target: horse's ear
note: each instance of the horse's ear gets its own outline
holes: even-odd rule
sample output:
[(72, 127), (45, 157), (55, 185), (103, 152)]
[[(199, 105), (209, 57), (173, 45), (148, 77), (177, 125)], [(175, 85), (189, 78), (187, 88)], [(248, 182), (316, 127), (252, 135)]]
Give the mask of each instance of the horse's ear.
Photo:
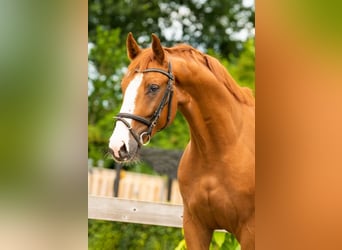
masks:
[(141, 49), (135, 40), (132, 33), (130, 31), (127, 37), (126, 43), (127, 49), (127, 54), (130, 60), (132, 60), (138, 56), (138, 55), (141, 51)]
[(161, 45), (159, 38), (154, 34), (152, 34), (152, 49), (155, 57), (158, 62), (158, 63), (163, 64), (164, 60), (164, 51)]

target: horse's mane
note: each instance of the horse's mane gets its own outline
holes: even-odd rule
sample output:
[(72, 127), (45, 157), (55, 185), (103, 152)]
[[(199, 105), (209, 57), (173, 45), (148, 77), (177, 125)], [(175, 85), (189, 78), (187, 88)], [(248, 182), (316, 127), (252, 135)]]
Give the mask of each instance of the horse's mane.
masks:
[(191, 58), (197, 61), (207, 67), (217, 79), (220, 82), (224, 84), (224, 85), (237, 100), (242, 103), (253, 106), (255, 102), (254, 103), (254, 98), (252, 93), (250, 89), (245, 87), (240, 87), (220, 62), (215, 58), (206, 54), (204, 54), (190, 46), (185, 44), (181, 44), (171, 48), (164, 48), (171, 54), (177, 54), (182, 55), (187, 57), (185, 58)]

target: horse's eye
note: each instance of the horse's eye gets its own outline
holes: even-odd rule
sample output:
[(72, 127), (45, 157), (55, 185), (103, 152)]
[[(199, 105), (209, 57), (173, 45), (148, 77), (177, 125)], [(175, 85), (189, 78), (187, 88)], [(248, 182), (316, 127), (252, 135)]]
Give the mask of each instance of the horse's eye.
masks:
[(152, 84), (148, 86), (148, 92), (151, 93), (156, 93), (159, 89), (160, 87), (159, 86), (155, 84)]

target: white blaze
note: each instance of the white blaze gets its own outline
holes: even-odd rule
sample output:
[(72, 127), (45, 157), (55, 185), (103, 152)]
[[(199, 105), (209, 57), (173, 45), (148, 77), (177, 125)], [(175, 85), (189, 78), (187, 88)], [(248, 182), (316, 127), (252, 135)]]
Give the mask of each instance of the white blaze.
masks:
[[(123, 102), (120, 113), (128, 113), (132, 114), (135, 109), (135, 103), (137, 94), (143, 78), (143, 74), (139, 72), (129, 84), (126, 90)], [(129, 146), (128, 142), (130, 133), (127, 127), (123, 122), (117, 121), (115, 128), (109, 142), (109, 147), (113, 150), (116, 157), (119, 157), (119, 151), (122, 146), (125, 145), (128, 152), (129, 150)], [(131, 126), (132, 119), (126, 119)]]

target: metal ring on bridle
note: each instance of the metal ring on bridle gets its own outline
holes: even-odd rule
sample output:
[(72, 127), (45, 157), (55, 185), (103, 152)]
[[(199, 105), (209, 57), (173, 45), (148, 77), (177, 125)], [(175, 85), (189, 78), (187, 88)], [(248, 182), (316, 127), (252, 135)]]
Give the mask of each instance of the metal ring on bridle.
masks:
[[(140, 134), (140, 142), (143, 146), (148, 145), (151, 139), (151, 135), (147, 132), (144, 132)], [(144, 136), (147, 136), (147, 142), (144, 143)]]

